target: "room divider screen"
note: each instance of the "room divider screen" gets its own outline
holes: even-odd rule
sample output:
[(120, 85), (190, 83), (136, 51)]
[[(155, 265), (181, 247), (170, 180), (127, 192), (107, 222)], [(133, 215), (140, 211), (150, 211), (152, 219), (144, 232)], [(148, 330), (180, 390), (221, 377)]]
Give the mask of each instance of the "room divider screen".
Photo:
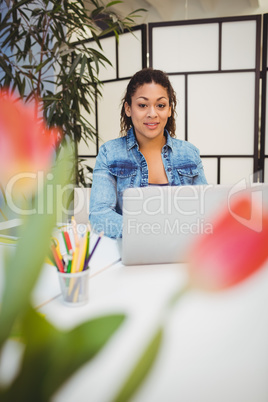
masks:
[(262, 93), (261, 112), (262, 110), (261, 117), (261, 127), (260, 150), (260, 169), (263, 173), (263, 181), (268, 183), (268, 104), (267, 100), (268, 96), (268, 84), (267, 86), (268, 78), (268, 14), (265, 14), (263, 18), (263, 35), (262, 58)]
[(260, 60), (261, 16), (250, 16), (202, 20), (149, 24), (149, 42), (150, 66), (164, 70), (169, 73), (172, 82), (177, 93), (178, 101), (177, 136), (191, 142), (199, 148), (208, 182), (217, 183), (234, 183), (258, 170), (258, 135)]
[[(100, 70), (99, 78), (103, 81), (102, 98), (96, 99), (95, 112), (90, 118), (99, 135), (97, 140), (88, 145), (81, 143), (79, 147), (79, 155), (86, 159), (86, 163), (93, 167), (100, 144), (119, 135), (120, 102), (129, 79), (135, 72), (147, 65), (167, 72), (176, 91), (178, 100), (177, 113), (177, 137), (191, 142), (199, 148), (204, 165), (205, 172), (209, 183), (234, 184), (242, 180), (248, 180), (254, 176), (254, 180), (268, 180), (268, 155), (267, 124), (265, 129), (268, 113), (266, 98), (268, 94), (267, 85), (267, 16), (256, 15), (252, 16), (233, 17), (153, 23), (148, 24), (149, 60), (146, 64), (147, 44), (147, 25), (136, 26), (133, 33), (126, 32), (120, 36), (119, 45), (114, 37), (108, 36), (101, 40), (105, 54), (114, 66)], [(263, 58), (261, 71), (261, 54)], [(263, 38), (260, 36), (263, 28)]]

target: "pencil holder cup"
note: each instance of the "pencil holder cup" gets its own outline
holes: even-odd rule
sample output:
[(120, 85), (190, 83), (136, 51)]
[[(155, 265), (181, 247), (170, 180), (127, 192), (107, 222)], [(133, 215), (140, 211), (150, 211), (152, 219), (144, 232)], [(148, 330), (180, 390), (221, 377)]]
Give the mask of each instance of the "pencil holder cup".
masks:
[(62, 293), (63, 299), (64, 304), (71, 306), (80, 306), (84, 304), (88, 301), (89, 289), (89, 270), (87, 270), (75, 273), (64, 273), (58, 272), (59, 280)]

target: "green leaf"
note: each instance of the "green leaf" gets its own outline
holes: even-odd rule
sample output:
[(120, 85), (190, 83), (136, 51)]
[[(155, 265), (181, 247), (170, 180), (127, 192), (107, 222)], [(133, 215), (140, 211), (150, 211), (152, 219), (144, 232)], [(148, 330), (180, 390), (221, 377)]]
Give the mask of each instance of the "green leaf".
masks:
[[(8, 33), (9, 33), (12, 26), (10, 23), (8, 23), (2, 24), (1, 22), (0, 38), (1, 40), (1, 38), (6, 36), (7, 34)], [(1, 47), (3, 48), (3, 43), (1, 43)]]
[(5, 20), (8, 20), (9, 19), (11, 14), (13, 14), (16, 10), (17, 9), (28, 3), (29, 3), (33, 0), (21, 0), (23, 1), (16, 2), (15, 1), (13, 5), (12, 3), (12, 6), (8, 11), (5, 16)]
[(7, 65), (1, 57), (0, 60), (0, 65), (9, 77), (11, 78), (13, 77), (12, 72), (13, 71), (9, 68), (11, 67)]
[(150, 342), (137, 363), (130, 375), (117, 395), (113, 400), (113, 402), (127, 402), (134, 394), (145, 379), (150, 370), (154, 363), (161, 345), (163, 334), (163, 330), (161, 327), (154, 335)]
[(135, 17), (133, 16), (137, 17), (141, 17), (140, 16), (135, 14), (138, 12), (148, 12), (148, 10), (143, 8), (138, 8), (140, 9), (137, 9), (130, 13), (129, 16)]
[(30, 401), (47, 402), (59, 387), (65, 383), (72, 374), (84, 364), (92, 360), (105, 345), (123, 323), (126, 316), (121, 314), (109, 315), (95, 318), (88, 321), (69, 331), (60, 331), (52, 325), (43, 317), (34, 310), (29, 309), (24, 319), (21, 335), (26, 345), (26, 349), (21, 364), (21, 368), (19, 373), (12, 385), (0, 395), (2, 402), (17, 401)]
[(113, 1), (107, 4), (106, 7), (107, 8), (112, 6), (116, 4), (123, 3), (123, 1), (118, 1), (120, 0), (116, 1)]
[(49, 127), (51, 122), (51, 121), (56, 108), (56, 102), (54, 101), (51, 108), (49, 110), (49, 114), (47, 119), (47, 123)]
[(46, 60), (41, 63), (37, 66), (36, 65), (35, 73), (39, 72), (42, 68), (50, 62), (53, 60), (51, 58), (47, 58)]
[[(35, 200), (33, 207), (37, 211), (32, 215), (27, 216), (19, 232), (19, 240), (16, 248), (16, 252), (9, 258), (5, 272), (5, 282), (0, 313), (0, 348), (9, 335), (13, 325), (18, 317), (22, 315), (27, 308), (30, 301), (31, 291), (38, 277), (49, 249), (51, 231), (55, 225), (59, 210), (62, 206), (57, 204), (56, 193), (57, 186), (65, 184), (65, 176), (67, 160), (63, 158), (62, 163), (57, 165), (53, 173), (53, 180), (50, 180), (44, 187), (43, 193), (38, 195)], [(50, 199), (49, 209), (50, 213), (46, 211), (40, 211), (43, 201)], [(36, 244), (43, 245), (40, 247), (35, 247)]]
[(26, 38), (25, 42), (24, 51), (26, 53), (30, 50), (31, 46), (31, 35), (27, 35)]
[(11, 31), (9, 35), (5, 38), (4, 42), (2, 42), (1, 47), (3, 48), (7, 45), (12, 46), (13, 42), (12, 44), (12, 39), (15, 38), (16, 38), (16, 36), (17, 32), (15, 31)]
[(81, 64), (80, 73), (80, 78), (82, 78), (84, 73), (85, 67), (87, 62), (87, 58), (86, 55), (83, 55)]
[(77, 55), (79, 56), (77, 56), (72, 64), (71, 68), (68, 75), (70, 77), (80, 61), (82, 56), (81, 52), (80, 54)]
[[(48, 380), (46, 386), (55, 390), (59, 384), (59, 373), (61, 373), (63, 381), (65, 380), (84, 363), (94, 358), (96, 354), (100, 351), (117, 329), (121, 326), (125, 319), (125, 316), (121, 314), (116, 314), (96, 318), (84, 323), (71, 331), (62, 335), (55, 347), (55, 351), (58, 353), (58, 357), (54, 357), (53, 367), (49, 373), (50, 378)], [(66, 350), (68, 350), (68, 354), (66, 354)]]
[(103, 50), (101, 44), (101, 43), (97, 35), (93, 32), (92, 31), (92, 36), (94, 40), (98, 45), (101, 50)]
[(91, 16), (93, 19), (99, 15), (104, 9), (104, 7), (102, 6), (100, 7), (99, 7), (95, 9), (92, 11)]

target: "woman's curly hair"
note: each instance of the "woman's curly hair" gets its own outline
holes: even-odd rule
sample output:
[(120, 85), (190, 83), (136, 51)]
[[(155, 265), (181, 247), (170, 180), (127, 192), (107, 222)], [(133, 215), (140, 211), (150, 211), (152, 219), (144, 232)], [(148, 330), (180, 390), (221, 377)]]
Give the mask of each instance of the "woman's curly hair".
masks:
[(125, 112), (125, 103), (127, 102), (130, 107), (131, 105), (131, 99), (139, 87), (145, 84), (148, 84), (153, 82), (160, 85), (166, 89), (168, 94), (169, 100), (169, 104), (171, 107), (171, 115), (168, 119), (165, 129), (167, 129), (171, 137), (175, 137), (176, 124), (175, 122), (176, 104), (177, 106), (176, 94), (170, 82), (169, 78), (166, 73), (160, 70), (156, 70), (151, 68), (144, 68), (133, 75), (129, 82), (127, 87), (126, 92), (122, 100), (120, 123), (121, 135), (126, 135), (128, 130), (133, 126), (131, 117), (128, 117)]

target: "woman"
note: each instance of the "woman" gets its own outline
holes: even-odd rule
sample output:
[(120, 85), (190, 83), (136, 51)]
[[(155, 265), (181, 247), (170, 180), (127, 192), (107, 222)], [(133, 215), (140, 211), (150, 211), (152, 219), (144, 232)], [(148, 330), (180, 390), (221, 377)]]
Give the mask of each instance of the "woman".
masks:
[(90, 205), (90, 219), (93, 229), (99, 232), (103, 231), (106, 236), (113, 237), (122, 237), (122, 197), (124, 190), (130, 187), (141, 187), (151, 185), (182, 185), (203, 184), (207, 183), (204, 173), (198, 149), (188, 142), (175, 139), (175, 118), (176, 96), (168, 77), (163, 71), (146, 68), (136, 73), (131, 79), (127, 87), (126, 93), (122, 101), (121, 118), (121, 137), (107, 142), (101, 146), (96, 161), (93, 177)]

